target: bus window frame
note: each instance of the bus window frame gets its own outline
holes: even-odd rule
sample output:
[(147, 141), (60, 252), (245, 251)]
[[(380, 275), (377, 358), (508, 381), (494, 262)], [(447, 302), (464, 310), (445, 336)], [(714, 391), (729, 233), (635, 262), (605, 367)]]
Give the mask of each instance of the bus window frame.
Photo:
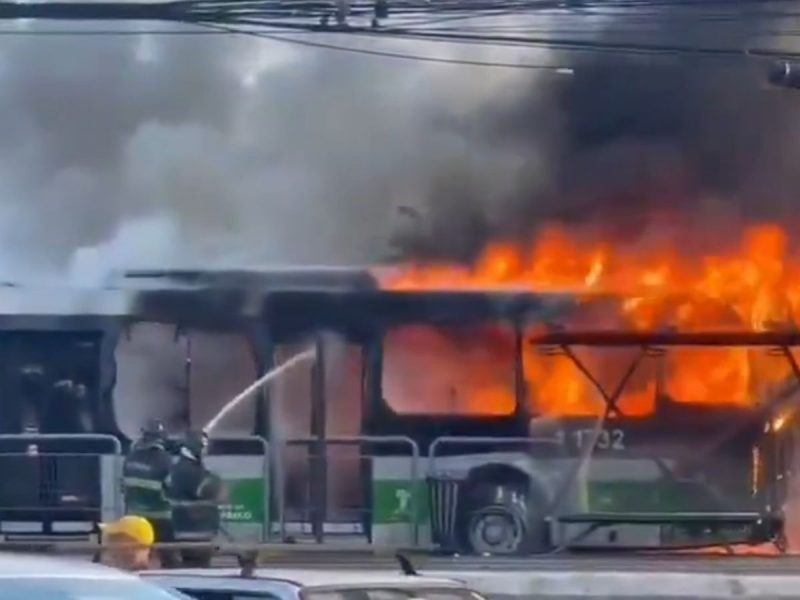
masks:
[[(134, 342), (133, 331), (137, 325), (156, 325), (172, 332), (175, 343), (182, 345), (184, 365), (187, 357), (187, 345), (181, 341), (194, 332), (238, 337), (247, 346), (247, 353), (252, 362), (253, 371), (257, 380), (268, 370), (264, 360), (263, 345), (263, 334), (259, 329), (260, 325), (258, 321), (249, 322), (245, 321), (223, 326), (213, 326), (203, 323), (187, 323), (180, 321), (166, 321), (158, 319), (137, 318), (132, 320), (126, 320), (119, 328), (108, 351), (109, 357), (113, 364), (113, 375), (109, 390), (110, 417), (115, 430), (122, 438), (128, 439), (119, 426), (115, 410), (118, 373), (120, 368), (117, 354), (121, 344)], [(265, 393), (263, 389), (256, 394), (253, 430), (250, 435), (262, 435), (267, 428), (263, 415), (265, 411)], [(185, 410), (190, 422), (191, 394), (191, 372), (184, 369), (181, 374), (182, 385), (189, 395), (183, 394), (181, 409)], [(101, 354), (101, 363), (105, 358)]]
[[(453, 321), (428, 320), (421, 318), (418, 320), (397, 322), (382, 328), (375, 336), (376, 356), (372, 365), (374, 372), (375, 383), (372, 387), (375, 391), (375, 403), (383, 414), (397, 420), (442, 419), (478, 422), (484, 420), (513, 420), (530, 416), (526, 400), (526, 390), (523, 355), (524, 330), (522, 321), (515, 319), (469, 319)], [(442, 329), (464, 327), (488, 327), (495, 326), (508, 327), (513, 339), (512, 375), (509, 387), (514, 399), (514, 406), (510, 411), (500, 414), (458, 412), (454, 413), (440, 412), (401, 412), (395, 409), (385, 396), (383, 390), (385, 355), (385, 341), (389, 330), (423, 325), (436, 329)]]

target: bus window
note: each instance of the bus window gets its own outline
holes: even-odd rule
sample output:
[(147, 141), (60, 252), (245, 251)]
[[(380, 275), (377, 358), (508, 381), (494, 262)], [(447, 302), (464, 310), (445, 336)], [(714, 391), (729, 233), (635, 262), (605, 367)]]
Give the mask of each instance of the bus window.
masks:
[[(538, 346), (527, 339), (523, 345), (523, 361), (528, 403), (532, 414), (550, 417), (580, 417), (599, 416), (606, 411), (606, 402), (596, 386), (578, 366), (576, 362), (564, 352)], [(617, 387), (642, 350), (635, 348), (593, 348), (572, 349), (573, 355), (591, 374), (607, 393), (611, 394)], [(626, 416), (642, 416), (653, 412), (657, 395), (657, 379), (659, 359), (655, 357), (645, 357), (639, 360), (616, 403), (616, 407)]]
[[(177, 331), (173, 324), (139, 323), (130, 328), (128, 335), (122, 337), (116, 350), (117, 378), (114, 394), (114, 408), (118, 427), (128, 438), (137, 438), (141, 427), (148, 419), (155, 418), (162, 420), (169, 431), (180, 432), (188, 428), (201, 429), (232, 398), (257, 379), (257, 368), (248, 340), (241, 334), (208, 332), (199, 330)], [(255, 403), (251, 401), (242, 404), (220, 422), (215, 430), (216, 435), (252, 435), (255, 425)]]
[(167, 324), (147, 323), (136, 323), (121, 338), (116, 349), (116, 360), (117, 370), (113, 405), (117, 426), (128, 439), (137, 439), (141, 428), (148, 419), (160, 419), (171, 432), (184, 429), (187, 416), (184, 361), (185, 357), (185, 346), (183, 341), (176, 336), (175, 327)]
[(513, 414), (515, 407), (515, 343), (512, 329), (496, 325), (480, 326), (435, 327), (430, 325), (412, 325), (399, 327), (389, 330), (384, 338), (382, 383), (384, 396), (390, 408), (399, 414), (443, 414), (481, 416)]
[[(191, 330), (187, 333), (191, 360), (190, 379), (189, 383), (191, 401), (189, 409), (190, 424), (193, 429), (200, 429), (220, 411), (226, 403), (254, 382), (259, 376), (250, 344), (246, 337), (240, 334), (220, 333)], [(251, 435), (255, 432), (256, 402), (257, 395), (253, 395), (250, 399), (243, 402), (221, 420), (214, 430), (216, 436), (236, 436)]]
[(78, 333), (52, 332), (24, 332), (4, 333), (0, 338), (0, 354), (3, 358), (0, 368), (0, 383), (6, 391), (5, 405), (0, 418), (0, 432), (17, 433), (25, 430), (56, 434), (67, 433), (87, 433), (94, 430), (97, 415), (98, 393), (99, 335), (90, 332)]

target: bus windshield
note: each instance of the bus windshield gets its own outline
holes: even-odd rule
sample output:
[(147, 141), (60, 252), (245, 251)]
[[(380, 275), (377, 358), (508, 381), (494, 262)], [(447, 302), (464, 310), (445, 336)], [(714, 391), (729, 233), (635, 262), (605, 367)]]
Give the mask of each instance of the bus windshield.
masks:
[(508, 415), (514, 412), (516, 406), (515, 391), (515, 345), (513, 329), (498, 324), (484, 325), (461, 324), (447, 327), (424, 324), (412, 324), (389, 329), (384, 338), (382, 382), (384, 398), (391, 409), (400, 414), (443, 414), (473, 416)]

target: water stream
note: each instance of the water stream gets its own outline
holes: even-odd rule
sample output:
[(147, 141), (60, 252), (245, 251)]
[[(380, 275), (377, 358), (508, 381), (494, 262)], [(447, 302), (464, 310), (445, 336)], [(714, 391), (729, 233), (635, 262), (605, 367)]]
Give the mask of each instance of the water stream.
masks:
[(282, 364), (275, 367), (254, 382), (224, 405), (221, 409), (203, 428), (203, 432), (210, 436), (214, 429), (224, 418), (228, 414), (257, 391), (277, 377), (296, 366), (306, 362), (316, 360), (316, 350), (312, 348), (299, 353), (293, 356)]

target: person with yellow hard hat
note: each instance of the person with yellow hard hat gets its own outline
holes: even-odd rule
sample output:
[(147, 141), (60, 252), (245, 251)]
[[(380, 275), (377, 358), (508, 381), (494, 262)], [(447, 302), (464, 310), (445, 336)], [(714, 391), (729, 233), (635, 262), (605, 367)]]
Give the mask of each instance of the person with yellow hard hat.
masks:
[(139, 571), (154, 567), (152, 549), (155, 540), (155, 532), (152, 524), (145, 518), (134, 515), (127, 515), (116, 521), (99, 525), (102, 536), (102, 541), (104, 548), (100, 561), (105, 564), (129, 571)]

